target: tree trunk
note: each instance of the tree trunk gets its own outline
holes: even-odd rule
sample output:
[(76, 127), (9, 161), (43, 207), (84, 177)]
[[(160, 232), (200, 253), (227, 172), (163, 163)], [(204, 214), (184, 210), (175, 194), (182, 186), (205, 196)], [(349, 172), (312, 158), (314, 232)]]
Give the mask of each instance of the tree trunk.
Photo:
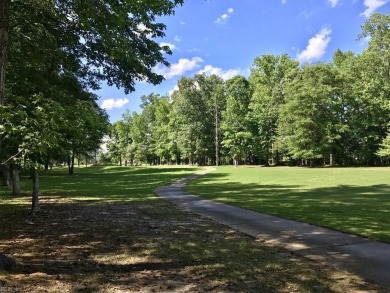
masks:
[[(5, 79), (7, 56), (8, 52), (9, 28), (9, 22), (10, 8), (11, 0), (1, 0), (0, 3), (0, 106), (5, 105)], [(3, 137), (4, 136), (0, 135), (0, 157), (2, 153), (2, 145)], [(3, 118), (4, 117), (0, 116), (0, 123), (3, 124)]]
[(2, 177), (2, 186), (8, 186), (6, 187), (10, 186), (10, 176), (9, 167), (8, 165), (4, 165), (1, 169)]
[(219, 164), (219, 129), (218, 112), (218, 108), (216, 105), (215, 110), (215, 166), (218, 166)]
[(68, 172), (70, 175), (71, 170), (70, 172), (71, 162), (70, 156), (68, 153), (67, 160)]
[(11, 176), (12, 182), (12, 196), (17, 196), (21, 194), (20, 185), (19, 169), (17, 165), (15, 164), (11, 164), (10, 166), (12, 177)]
[(40, 209), (39, 202), (39, 181), (37, 169), (35, 167), (31, 168), (31, 169), (33, 184), (32, 201), (32, 205), (31, 214), (33, 217), (38, 213)]
[(237, 168), (238, 164), (237, 158), (233, 158), (233, 164), (235, 168), (236, 166)]
[(68, 155), (68, 171), (69, 175), (73, 175), (74, 173), (74, 163), (75, 157), (73, 153), (71, 154), (73, 155)]
[(74, 173), (74, 167), (75, 157), (73, 153), (72, 152), (71, 161), (71, 174), (69, 175), (73, 175)]

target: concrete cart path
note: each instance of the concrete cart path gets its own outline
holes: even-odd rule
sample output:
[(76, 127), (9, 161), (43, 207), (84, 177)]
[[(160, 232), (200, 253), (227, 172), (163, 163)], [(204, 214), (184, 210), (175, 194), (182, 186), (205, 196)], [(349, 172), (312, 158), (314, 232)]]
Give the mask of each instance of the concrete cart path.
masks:
[(373, 282), (390, 291), (390, 244), (370, 240), (356, 236), (300, 222), (280, 218), (204, 199), (185, 192), (181, 188), (188, 182), (213, 170), (210, 168), (180, 180), (171, 185), (158, 188), (154, 191), (157, 195), (170, 201), (177, 205), (197, 214), (210, 218), (215, 221), (268, 243), (273, 243), (308, 258), (341, 268), (358, 275), (367, 280)]

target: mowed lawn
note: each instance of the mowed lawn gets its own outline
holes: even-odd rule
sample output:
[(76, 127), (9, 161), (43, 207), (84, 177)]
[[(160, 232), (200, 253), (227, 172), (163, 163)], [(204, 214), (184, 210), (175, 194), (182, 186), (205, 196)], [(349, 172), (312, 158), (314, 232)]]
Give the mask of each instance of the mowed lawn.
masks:
[(253, 210), (330, 228), (390, 243), (390, 168), (310, 168), (288, 167), (220, 167), (215, 171), (190, 183), (185, 189), (190, 192), (206, 198)]
[[(160, 198), (153, 193), (153, 189), (194, 173), (199, 168), (183, 167), (111, 167), (77, 168), (74, 176), (67, 175), (64, 168), (40, 173), (41, 199), (41, 212), (30, 222), (26, 221), (30, 209), (31, 181), (23, 177), (23, 195), (16, 197), (9, 196), (9, 188), (0, 187), (0, 253), (13, 257), (19, 266), (12, 272), (0, 270), (0, 288), (15, 292), (289, 292), (380, 292), (378, 286), (346, 272), (311, 261), (280, 248), (262, 244), (254, 239), (210, 220), (187, 212)], [(223, 172), (210, 175), (215, 179), (224, 177)]]

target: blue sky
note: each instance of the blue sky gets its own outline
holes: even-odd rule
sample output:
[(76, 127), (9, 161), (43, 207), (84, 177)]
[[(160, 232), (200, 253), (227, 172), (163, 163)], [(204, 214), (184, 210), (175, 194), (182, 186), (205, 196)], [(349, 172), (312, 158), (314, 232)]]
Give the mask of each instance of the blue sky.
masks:
[(227, 79), (239, 74), (248, 77), (254, 58), (266, 54), (281, 54), (286, 53), (292, 58), (304, 63), (326, 62), (332, 59), (333, 54), (338, 48), (344, 51), (350, 50), (359, 54), (368, 45), (366, 40), (357, 41), (362, 25), (373, 12), (386, 13), (390, 8), (390, 0), (250, 0), (185, 0), (185, 4), (177, 9), (174, 16), (165, 17), (160, 20), (167, 25), (166, 37), (155, 41), (171, 47), (173, 54), (166, 59), (172, 64), (170, 68), (159, 66), (153, 70), (165, 76), (165, 81), (156, 86), (145, 83), (137, 84), (135, 92), (127, 95), (120, 89), (103, 85), (97, 94), (101, 97), (97, 103), (109, 113), (111, 122), (118, 121), (126, 110), (139, 112), (140, 96), (152, 93), (164, 95), (173, 91), (179, 79), (183, 76), (191, 77), (198, 73), (215, 74)]

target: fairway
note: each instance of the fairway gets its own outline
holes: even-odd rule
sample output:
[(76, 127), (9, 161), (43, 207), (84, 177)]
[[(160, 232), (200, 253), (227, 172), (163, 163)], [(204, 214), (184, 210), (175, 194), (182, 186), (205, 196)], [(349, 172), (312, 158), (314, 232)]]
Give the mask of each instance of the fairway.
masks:
[(308, 168), (286, 167), (265, 168), (259, 167), (220, 167), (215, 171), (191, 182), (185, 189), (193, 194), (200, 195), (205, 198), (223, 202), (252, 210), (266, 213), (330, 228), (390, 243), (390, 168)]

